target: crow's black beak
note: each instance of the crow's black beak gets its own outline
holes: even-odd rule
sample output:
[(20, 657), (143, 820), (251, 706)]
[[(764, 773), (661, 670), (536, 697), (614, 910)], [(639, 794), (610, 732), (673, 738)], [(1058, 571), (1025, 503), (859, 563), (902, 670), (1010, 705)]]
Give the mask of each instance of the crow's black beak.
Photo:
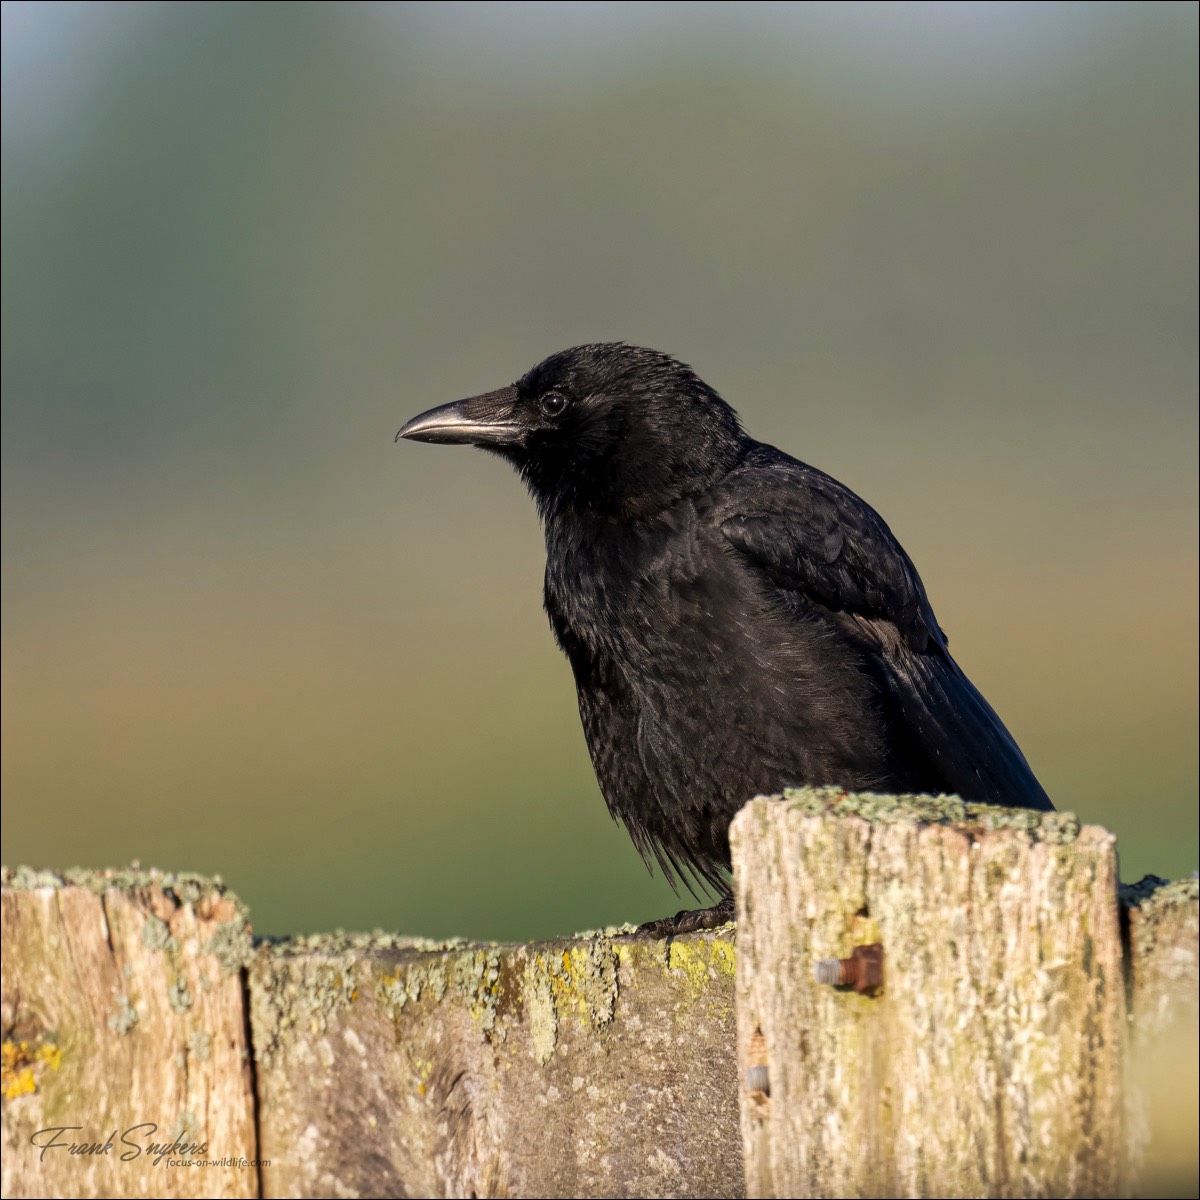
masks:
[(491, 393), (436, 407), (409, 420), (397, 433), (396, 440), (405, 439), (434, 443), (492, 446), (512, 445), (522, 441), (527, 431), (516, 412), (517, 388), (509, 387)]

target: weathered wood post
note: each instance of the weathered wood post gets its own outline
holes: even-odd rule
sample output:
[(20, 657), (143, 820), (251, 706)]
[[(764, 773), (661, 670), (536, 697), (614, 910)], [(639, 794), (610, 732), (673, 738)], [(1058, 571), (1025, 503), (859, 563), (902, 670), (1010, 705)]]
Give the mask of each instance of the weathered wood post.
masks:
[(3, 898), (4, 1196), (696, 1196), (740, 1196), (743, 1182), (735, 1073), (734, 948), (729, 933), (700, 934), (665, 944), (600, 934), (531, 945), (438, 944), (388, 936), (300, 938), (253, 947), (243, 910), (219, 883), (194, 877), (142, 871), (49, 873), (5, 873)]
[[(1130, 1188), (1135, 1167), (1126, 1138), (1125, 1047), (1128, 1033), (1126, 971), (1114, 838), (1100, 827), (1080, 827), (1072, 816), (986, 808), (950, 798), (849, 795), (836, 791), (800, 791), (780, 799), (755, 799), (735, 819), (732, 836), (738, 901), (738, 1037), (748, 1196), (1110, 1196)], [(1160, 1008), (1171, 1014), (1196, 991), (1194, 916), (1154, 924), (1135, 915), (1134, 1009), (1145, 1023)], [(864, 969), (862, 947), (882, 947), (880, 977)]]
[[(5, 1197), (82, 1196), (250, 1197), (259, 1195), (257, 1171), (247, 1165), (256, 1158), (255, 1103), (241, 968), (250, 951), (250, 931), (240, 904), (217, 882), (195, 876), (129, 869), (117, 872), (5, 873), (0, 920), (3, 964), (3, 1193)], [(229, 1161), (211, 1169), (173, 1168), (174, 1160), (210, 1157)]]
[(1128, 1162), (1131, 1182), (1139, 1195), (1150, 1197), (1196, 1196), (1200, 1190), (1197, 1178), (1197, 1130), (1200, 1120), (1196, 1074), (1200, 1055), (1200, 884), (1195, 878), (1174, 883), (1151, 877), (1121, 891), (1128, 925), (1127, 971), (1131, 997), (1131, 1020), (1126, 1077)]
[(251, 969), (250, 985), (259, 1085), (264, 1195), (319, 1197), (330, 1195), (736, 1197), (744, 1191), (735, 1074), (734, 951), (730, 936), (717, 933), (682, 938), (669, 945), (601, 935), (514, 947), (318, 939), (263, 949)]
[(948, 798), (860, 796), (821, 790), (750, 802), (733, 825), (738, 938), (729, 929), (665, 942), (634, 940), (617, 931), (530, 945), (437, 944), (385, 935), (299, 938), (253, 945), (244, 909), (217, 881), (153, 871), (3, 873), (3, 1195), (8, 1196), (740, 1196), (1081, 1196), (1194, 1194), (1200, 884), (1153, 881), (1118, 890), (1113, 837), (1066, 816), (991, 809)]

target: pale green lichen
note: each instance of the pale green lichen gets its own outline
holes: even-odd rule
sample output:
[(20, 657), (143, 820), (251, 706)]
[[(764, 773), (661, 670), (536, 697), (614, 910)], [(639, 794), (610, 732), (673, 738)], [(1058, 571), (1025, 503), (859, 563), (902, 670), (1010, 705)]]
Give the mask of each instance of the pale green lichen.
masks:
[(352, 961), (344, 965), (337, 963), (318, 963), (306, 981), (305, 997), (307, 1014), (310, 1018), (310, 1027), (313, 1032), (323, 1032), (331, 1015), (352, 1003), (357, 996), (355, 965)]
[(853, 816), (875, 823), (952, 824), (982, 833), (1002, 829), (1025, 831), (1035, 840), (1053, 844), (1069, 844), (1077, 839), (1080, 829), (1078, 818), (1070, 812), (1045, 812), (967, 802), (953, 795), (899, 795), (848, 792), (835, 788), (797, 788), (784, 790), (782, 798), (791, 810), (814, 816), (832, 815)]
[(272, 1066), (275, 1056), (284, 1046), (288, 1030), (298, 1028), (311, 1035), (324, 1034), (332, 1017), (356, 1001), (359, 994), (358, 978), (359, 964), (356, 957), (348, 956), (343, 960), (307, 962), (302, 957), (282, 958), (265, 949), (260, 952), (252, 968), (251, 997), (259, 1063), (268, 1068)]
[(558, 1029), (557, 1011), (549, 977), (544, 968), (531, 959), (527, 966), (524, 989), (524, 1000), (533, 1054), (539, 1065), (545, 1066), (553, 1056), (557, 1045)]
[(608, 1024), (615, 1014), (619, 988), (618, 961), (608, 940), (596, 940), (588, 945), (583, 966), (585, 995), (588, 999), (588, 1016), (592, 1024), (598, 1028)]
[(393, 1020), (398, 1019), (406, 1005), (425, 996), (439, 1003), (450, 987), (466, 1003), (467, 1009), (478, 1028), (488, 1036), (496, 1030), (499, 1006), (505, 992), (501, 976), (501, 957), (498, 950), (482, 948), (449, 956), (439, 953), (411, 958), (396, 964), (376, 978), (375, 992)]
[(443, 960), (437, 959), (424, 972), (424, 979), (429, 992), (435, 1001), (441, 1001), (448, 989), (449, 983)]
[(333, 945), (355, 947), (330, 956), (328, 939), (317, 939), (320, 951), (305, 950), (310, 938), (261, 945), (250, 973), (256, 1049), (262, 1069), (271, 1069), (293, 1040), (324, 1031), (330, 1018), (364, 992), (395, 1023), (417, 1019), (408, 1014), (413, 1005), (453, 1004), (467, 1015), (480, 1036), (498, 1046), (508, 1040), (518, 1020), (535, 1059), (543, 1065), (552, 1059), (568, 1021), (591, 1036), (605, 1036), (617, 1013), (622, 973), (647, 970), (686, 977), (689, 1000), (707, 983), (730, 980), (736, 959), (731, 937), (707, 934), (675, 939), (671, 942), (605, 938), (503, 946), (490, 944), (416, 952), (407, 938), (405, 950), (376, 950), (380, 940), (374, 935), (360, 941), (339, 933)]
[(500, 971), (500, 960), (497, 952), (476, 951), (457, 956), (452, 969), (453, 986), (466, 1001), (471, 1018), (482, 1032), (489, 1033), (495, 1028), (498, 1004), (501, 996)]
[(202, 1062), (206, 1061), (211, 1057), (212, 1043), (212, 1035), (204, 1030), (195, 1030), (188, 1039), (188, 1050), (197, 1060)]
[(410, 992), (410, 979), (398, 966), (394, 972), (385, 975), (376, 982), (376, 995), (393, 1021), (397, 1019), (410, 999), (417, 1000), (420, 995), (420, 984), (416, 981), (414, 990)]
[[(223, 909), (227, 913), (231, 904), (234, 916), (219, 922), (204, 948), (218, 960), (222, 976), (232, 975), (249, 963), (253, 949), (247, 910), (239, 898), (228, 890), (219, 876), (209, 877), (193, 873), (164, 871), (135, 863), (126, 867), (103, 869), (72, 868), (59, 872), (41, 871), (25, 866), (13, 868), (0, 867), (0, 880), (7, 889), (26, 890), (45, 888), (81, 887), (101, 896), (112, 890), (128, 892), (156, 889), (179, 906), (195, 905), (208, 898), (224, 902)], [(143, 945), (150, 951), (167, 955), (177, 969), (179, 947), (167, 922), (155, 913), (148, 913), (143, 922), (140, 935)], [(173, 1004), (184, 1003), (183, 993), (177, 990), (172, 997)], [(127, 976), (132, 967), (127, 963), (122, 967)], [(201, 986), (212, 986), (206, 978), (201, 978)]]
[(0, 868), (0, 877), (4, 886), (16, 890), (37, 890), (48, 887), (57, 888), (62, 886), (62, 878), (49, 870), (40, 870), (23, 865), (15, 868)]
[(253, 939), (249, 928), (244, 919), (240, 917), (218, 923), (203, 950), (217, 959), (222, 977), (228, 977), (237, 973), (249, 964), (253, 957)]
[(612, 925), (599, 929), (576, 932), (573, 936), (573, 940), (590, 941), (601, 939), (615, 939), (632, 935), (636, 933), (638, 926), (630, 923), (626, 923), (620, 926)]
[(141, 934), (141, 940), (146, 947), (153, 952), (169, 952), (176, 949), (176, 941), (170, 932), (166, 922), (154, 915), (149, 915), (143, 923)]
[(563, 1020), (573, 1018), (583, 1027), (598, 1032), (605, 1030), (615, 1016), (620, 984), (619, 972), (622, 956), (619, 947), (605, 938), (529, 947), (524, 965), (521, 992), (534, 1058), (542, 1065), (548, 1063), (555, 1052)]
[(1187, 879), (1172, 881), (1153, 875), (1147, 875), (1135, 884), (1123, 884), (1120, 888), (1120, 898), (1127, 907), (1140, 909), (1144, 915), (1150, 916), (1177, 906), (1193, 903), (1200, 899), (1200, 880), (1194, 875)]
[(618, 959), (611, 943), (603, 938), (588, 942), (568, 942), (559, 947), (553, 945), (534, 955), (533, 962), (546, 973), (558, 1014), (575, 1016), (581, 1024), (600, 1029), (613, 1019), (618, 991)]
[(1160, 929), (1179, 921), (1190, 922), (1193, 928), (1200, 923), (1196, 910), (1200, 897), (1200, 881), (1195, 877), (1172, 882), (1158, 876), (1148, 875), (1135, 884), (1120, 886), (1120, 899), (1128, 914), (1132, 938), (1133, 962), (1144, 962), (1153, 951), (1160, 934)]
[(377, 930), (367, 933), (349, 933), (339, 929), (329, 933), (318, 933), (285, 937), (271, 936), (259, 938), (257, 948), (271, 954), (285, 957), (301, 954), (317, 954), (331, 957), (351, 954), (408, 951), (428, 953), (461, 949), (471, 945), (466, 938), (457, 938), (440, 940), (392, 934)]
[(166, 871), (156, 868), (142, 868), (137, 862), (124, 867), (99, 869), (74, 867), (59, 871), (46, 871), (24, 866), (14, 868), (0, 867), (0, 882), (6, 887), (23, 890), (51, 887), (78, 886), (100, 894), (114, 888), (128, 891), (156, 887), (185, 904), (194, 903), (204, 896), (214, 893), (237, 900), (228, 890), (220, 876), (206, 876), (195, 873)]
[(250, 969), (251, 979), (249, 988), (256, 1063), (260, 1069), (270, 1069), (274, 1064), (277, 1055), (282, 1051), (288, 1026), (295, 1023), (290, 982), (291, 969), (290, 965), (273, 963), (266, 955), (261, 955)]
[(177, 1012), (185, 1012), (192, 1007), (193, 998), (186, 980), (181, 976), (175, 976), (168, 985), (168, 1001), (171, 1008)]
[(181, 1112), (171, 1127), (167, 1140), (171, 1142), (179, 1141), (183, 1142), (201, 1140), (203, 1127), (195, 1114), (190, 1111), (186, 1110)]
[(126, 1035), (138, 1024), (139, 1016), (128, 995), (122, 994), (117, 997), (116, 1011), (108, 1017), (108, 1027), (119, 1035)]
[[(393, 1019), (397, 1019), (406, 1005), (425, 996), (437, 1002), (443, 998), (450, 984), (447, 972), (447, 957), (441, 953), (428, 956), (423, 955), (416, 959), (408, 958), (382, 973), (376, 980), (376, 993)], [(468, 976), (472, 974), (471, 968), (458, 967), (459, 972)], [(450, 960), (451, 969), (455, 970), (455, 960)]]

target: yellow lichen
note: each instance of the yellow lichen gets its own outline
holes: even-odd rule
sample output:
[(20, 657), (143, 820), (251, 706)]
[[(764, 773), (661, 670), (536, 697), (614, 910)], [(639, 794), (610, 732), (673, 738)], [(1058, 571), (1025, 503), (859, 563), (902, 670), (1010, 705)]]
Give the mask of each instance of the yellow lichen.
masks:
[(5, 1040), (0, 1047), (0, 1088), (7, 1099), (12, 1100), (22, 1095), (37, 1092), (37, 1080), (34, 1067), (42, 1066), (50, 1070), (58, 1070), (63, 1056), (58, 1046), (52, 1043), (45, 1043), (32, 1049), (27, 1041), (14, 1042)]
[(52, 1043), (46, 1043), (39, 1047), (35, 1057), (40, 1061), (44, 1062), (51, 1070), (58, 1070), (61, 1065), (62, 1053), (59, 1047)]
[(415, 1057), (412, 1061), (417, 1080), (416, 1090), (418, 1095), (423, 1096), (427, 1093), (427, 1085), (433, 1073), (434, 1065), (431, 1061)]
[(540, 954), (535, 959), (548, 991), (557, 1018), (574, 1015), (582, 1027), (600, 1028), (612, 1020), (618, 986), (617, 977), (617, 960), (611, 943), (603, 940), (569, 944), (547, 964)]
[(722, 976), (733, 976), (736, 964), (735, 949), (732, 942), (724, 939), (684, 941), (672, 941), (668, 953), (668, 970), (681, 971), (687, 979), (693, 991), (697, 993), (706, 987), (712, 979)]

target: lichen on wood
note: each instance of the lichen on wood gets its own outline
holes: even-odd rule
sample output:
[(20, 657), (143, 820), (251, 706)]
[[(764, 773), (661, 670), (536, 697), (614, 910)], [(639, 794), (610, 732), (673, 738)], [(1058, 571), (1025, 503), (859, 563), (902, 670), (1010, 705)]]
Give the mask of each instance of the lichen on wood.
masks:
[[(997, 810), (948, 797), (876, 797), (821, 790), (753, 800), (736, 819), (732, 830), (738, 915), (739, 1060), (744, 1074), (764, 1056), (768, 1089), (741, 1092), (749, 1196), (1088, 1196), (1116, 1194), (1121, 1178), (1121, 1060), (1125, 1002), (1114, 839), (1068, 815)], [(813, 964), (876, 941), (884, 946), (884, 985), (877, 997), (816, 983)]]
[(1172, 883), (1152, 876), (1120, 891), (1128, 925), (1129, 978), (1131, 997), (1131, 1023), (1127, 1077), (1127, 1135), (1131, 1185), (1138, 1196), (1195, 1196), (1198, 1188), (1196, 1132), (1200, 1109), (1197, 1092), (1197, 1062), (1200, 1045), (1200, 882), (1195, 878)]
[(743, 1184), (734, 1059), (733, 944), (729, 933), (716, 932), (659, 943), (599, 935), (531, 945), (413, 944), (401, 939), (263, 947), (250, 973), (254, 1037), (258, 1052), (261, 1144), (272, 1165), (264, 1171), (265, 1195), (341, 1195), (738, 1196)]
[[(520, 946), (339, 933), (253, 943), (244, 908), (216, 879), (144, 870), (3, 872), (3, 1195), (532, 1196), (943, 1195), (947, 1196), (1194, 1195), (1200, 884), (1149, 879), (1118, 892), (1114, 839), (1068, 815), (993, 809), (948, 797), (893, 797), (816, 790), (752, 800), (733, 825), (738, 944), (731, 928), (655, 943), (615, 930)], [(239, 1166), (177, 1169), (152, 1164), (145, 1132), (133, 1134), (139, 1156), (121, 1160), (120, 1132), (153, 1121), (158, 1139), (204, 1138), (207, 1154)], [(35, 1131), (58, 1128), (85, 1153), (30, 1145)]]
[[(259, 1182), (254, 1167), (172, 1168), (175, 1158), (255, 1159), (255, 1137), (252, 1084), (241, 973), (250, 949), (250, 933), (241, 904), (213, 879), (130, 868), (118, 871), (5, 872), (3, 880), (3, 1194), (7, 1196), (257, 1196)], [(180, 1150), (203, 1145), (207, 1149), (187, 1155)]]

